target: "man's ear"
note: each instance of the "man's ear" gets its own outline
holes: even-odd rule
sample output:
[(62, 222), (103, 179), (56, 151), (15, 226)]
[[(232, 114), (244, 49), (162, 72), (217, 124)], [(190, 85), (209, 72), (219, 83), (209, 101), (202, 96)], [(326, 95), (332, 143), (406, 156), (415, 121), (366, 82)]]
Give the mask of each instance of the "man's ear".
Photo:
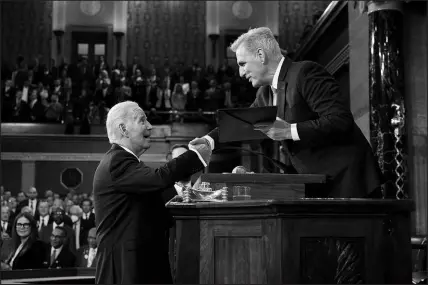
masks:
[(267, 59), (266, 54), (261, 48), (258, 48), (256, 52), (256, 56), (260, 61), (263, 64), (265, 64)]
[(119, 125), (119, 128), (123, 136), (127, 137), (128, 136), (128, 132), (126, 128), (125, 123), (124, 125), (123, 123)]

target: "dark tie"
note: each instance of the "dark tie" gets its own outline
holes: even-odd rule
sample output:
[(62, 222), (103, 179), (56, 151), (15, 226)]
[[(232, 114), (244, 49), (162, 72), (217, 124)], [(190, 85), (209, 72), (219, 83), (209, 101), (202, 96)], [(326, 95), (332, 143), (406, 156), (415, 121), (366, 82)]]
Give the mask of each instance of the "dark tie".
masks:
[(55, 261), (56, 249), (53, 249), (51, 256), (50, 263), (51, 266), (54, 262)]

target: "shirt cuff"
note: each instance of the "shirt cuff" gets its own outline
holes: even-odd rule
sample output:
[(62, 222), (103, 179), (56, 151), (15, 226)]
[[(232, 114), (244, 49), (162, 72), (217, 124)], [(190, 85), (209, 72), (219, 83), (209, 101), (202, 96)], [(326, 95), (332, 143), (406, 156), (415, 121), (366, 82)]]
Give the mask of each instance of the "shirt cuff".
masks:
[(214, 141), (210, 136), (206, 135), (203, 137), (203, 138), (207, 140), (208, 140), (209, 144), (210, 144), (211, 150), (214, 150), (215, 144), (214, 146)]
[(204, 166), (205, 167), (207, 167), (207, 163), (204, 160), (200, 154), (194, 147), (194, 146), (189, 144), (189, 150), (194, 151), (197, 155), (200, 160)]
[(298, 141), (300, 140), (297, 129), (297, 124), (291, 124), (291, 134), (292, 138), (294, 141)]

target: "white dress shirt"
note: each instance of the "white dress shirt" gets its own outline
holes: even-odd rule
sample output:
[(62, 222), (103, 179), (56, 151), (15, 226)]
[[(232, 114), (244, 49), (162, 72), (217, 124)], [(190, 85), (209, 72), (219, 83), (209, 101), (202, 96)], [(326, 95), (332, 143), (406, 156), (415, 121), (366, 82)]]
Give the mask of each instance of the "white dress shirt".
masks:
[(6, 231), (8, 224), (8, 222), (7, 221), (3, 221), (1, 222), (2, 230)]
[(35, 199), (29, 199), (28, 201), (28, 205), (33, 212), (33, 216), (34, 215), (37, 205), (37, 200)]
[[(283, 56), (277, 68), (273, 78), (271, 88), (273, 92), (273, 106), (276, 106), (277, 104), (277, 95), (276, 91), (278, 86), (278, 81), (280, 72), (285, 58)], [(296, 141), (300, 140), (297, 130), (297, 124), (291, 124), (291, 132), (292, 138), (295, 142)]]
[(47, 215), (43, 217), (41, 216), (40, 215), (39, 230), (40, 230), (42, 226), (42, 225), (47, 226), (48, 224), (49, 219), (49, 215)]
[(52, 231), (56, 229), (55, 228), (59, 226), (64, 227), (64, 222), (60, 224), (59, 225), (54, 222), (52, 223), (53, 227), (52, 225)]
[(87, 266), (88, 268), (91, 267), (92, 264), (97, 252), (97, 248), (90, 248), (89, 250), (88, 259)]
[(60, 247), (56, 249), (52, 247), (51, 248), (51, 257), (54, 252), (55, 249), (55, 260), (57, 259), (63, 247), (63, 245), (61, 246)]

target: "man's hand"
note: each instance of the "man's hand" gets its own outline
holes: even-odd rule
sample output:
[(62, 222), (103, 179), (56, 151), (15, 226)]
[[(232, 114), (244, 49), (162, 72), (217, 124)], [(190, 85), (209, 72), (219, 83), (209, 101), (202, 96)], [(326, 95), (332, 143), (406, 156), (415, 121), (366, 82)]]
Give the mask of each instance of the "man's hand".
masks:
[(210, 144), (208, 140), (204, 138), (196, 138), (192, 140), (192, 142), (191, 140), (189, 144), (191, 145), (206, 144), (209, 148), (210, 146)]
[[(212, 153), (211, 147), (210, 146), (208, 142), (204, 139), (199, 139), (203, 141), (202, 143), (197, 143), (199, 144), (192, 143), (194, 144), (189, 143), (189, 149), (194, 151), (198, 152), (201, 157), (205, 162), (208, 165), (210, 161)], [(194, 139), (192, 142), (195, 141)]]
[(291, 124), (290, 124), (283, 120), (277, 117), (275, 122), (272, 124), (258, 124), (254, 125), (255, 130), (258, 130), (262, 132), (272, 139), (272, 140), (279, 141), (290, 139), (292, 139), (291, 128)]

